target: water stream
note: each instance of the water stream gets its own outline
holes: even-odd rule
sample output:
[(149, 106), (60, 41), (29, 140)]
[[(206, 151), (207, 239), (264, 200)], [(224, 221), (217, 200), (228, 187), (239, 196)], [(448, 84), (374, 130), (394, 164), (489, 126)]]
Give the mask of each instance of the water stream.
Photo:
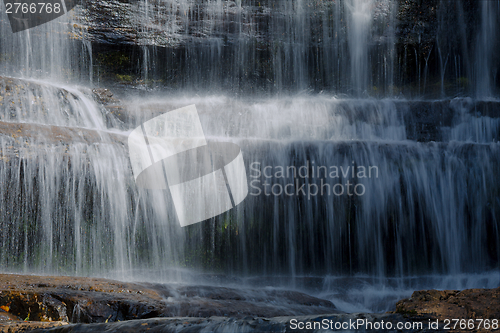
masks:
[[(12, 35), (5, 14), (0, 15), (0, 124), (3, 130), (0, 139), (0, 268), (4, 272), (101, 276), (126, 280), (210, 284), (214, 274), (239, 284), (298, 289), (333, 301), (339, 309), (350, 312), (388, 311), (395, 301), (418, 289), (492, 288), (498, 286), (500, 254), (500, 105), (497, 93), (499, 1), (483, 1), (478, 7), (479, 20), (470, 46), (467, 37), (443, 41), (449, 33), (445, 28), (461, 0), (450, 10), (439, 9), (439, 38), (431, 51), (411, 50), (396, 56), (396, 31), (399, 2), (386, 0), (351, 0), (331, 2), (285, 1), (274, 4), (210, 1), (201, 4), (185, 1), (137, 2), (137, 30), (152, 39), (142, 46), (141, 74), (144, 82), (176, 72), (175, 91), (120, 88), (124, 114), (114, 114), (93, 100), (91, 88), (99, 84), (91, 55), (94, 49), (91, 42), (72, 39), (74, 14), (68, 14), (42, 26)], [(221, 216), (181, 229), (169, 191), (139, 189), (134, 182), (125, 140), (130, 131), (158, 114), (195, 103), (208, 141), (232, 141), (242, 148), (251, 193), (243, 203)], [(182, 63), (157, 42), (162, 35), (183, 50)], [(413, 87), (403, 96), (395, 92), (396, 85), (402, 87), (409, 67), (415, 69)], [(260, 73), (261, 51), (266, 53), (270, 73)], [(448, 85), (467, 80), (469, 89), (458, 93)], [(274, 44), (271, 54), (258, 48), (262, 41)], [(439, 90), (440, 99), (427, 99), (428, 89)], [(428, 67), (429, 52), (435, 52), (437, 64)], [(237, 85), (246, 93), (237, 93), (224, 87)], [(430, 78), (441, 77), (439, 84), (430, 85)], [(473, 29), (463, 20), (461, 29)]]

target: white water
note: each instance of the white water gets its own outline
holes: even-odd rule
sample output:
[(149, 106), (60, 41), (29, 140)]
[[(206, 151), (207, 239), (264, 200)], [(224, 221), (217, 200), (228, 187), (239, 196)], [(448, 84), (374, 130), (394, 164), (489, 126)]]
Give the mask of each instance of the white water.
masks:
[(353, 78), (355, 91), (360, 94), (368, 88), (368, 74), (370, 70), (368, 63), (368, 46), (371, 26), (372, 24), (372, 8), (375, 3), (371, 0), (352, 0), (345, 3), (351, 13), (349, 35), (349, 41), (351, 60), (351, 77)]
[[(30, 79), (11, 89), (2, 86), (1, 122), (56, 125), (64, 132), (66, 127), (98, 130), (99, 139), (92, 142), (54, 142), (3, 135), (1, 139), (0, 184), (0, 247), (6, 250), (0, 258), (2, 270), (29, 273), (106, 276), (123, 279), (185, 282), (192, 269), (243, 277), (284, 275), (292, 282), (271, 284), (309, 290), (297, 282), (301, 277), (320, 276), (323, 282), (313, 293), (330, 299), (345, 311), (384, 311), (392, 301), (420, 288), (496, 287), (498, 283), (500, 201), (498, 185), (499, 155), (499, 118), (477, 114), (475, 100), (454, 98), (439, 109), (443, 113), (453, 113), (451, 124), (436, 124), (437, 142), (416, 142), (409, 134), (413, 126), (411, 101), (394, 99), (352, 99), (325, 94), (261, 98), (218, 95), (132, 99), (124, 101), (133, 116), (123, 125), (91, 100), (89, 90), (52, 82), (92, 78), (91, 46), (74, 44), (66, 36), (71, 17), (63, 17), (49, 24), (11, 36), (6, 20), (1, 21), (0, 73)], [(312, 160), (316, 165), (349, 167), (353, 165), (378, 166), (379, 178), (357, 180), (366, 186), (366, 194), (358, 198), (325, 196), (320, 198), (250, 196), (243, 205), (225, 215), (188, 228), (180, 228), (168, 193), (139, 190), (133, 181), (126, 146), (109, 139), (112, 133), (125, 138), (129, 131), (154, 115), (190, 104), (196, 104), (208, 139), (238, 142), (248, 165), (256, 161), (268, 166), (301, 166)], [(353, 0), (342, 6), (336, 3), (318, 14), (326, 21), (321, 33), (324, 45), (321, 63), (325, 86), (337, 85), (339, 91), (362, 95), (375, 80), (369, 72), (384, 73), (381, 86), (393, 85), (393, 40), (378, 57), (385, 60), (384, 68), (373, 69), (370, 59), (373, 20), (371, 6), (382, 2)], [(272, 55), (273, 79), (277, 91), (290, 84), (297, 89), (308, 89), (309, 46), (313, 28), (304, 1), (280, 3), (272, 20), (271, 40), (276, 41), (276, 53)], [(205, 44), (186, 48), (191, 86), (207, 87), (206, 82), (219, 82), (224, 29), (219, 26), (228, 11), (219, 0), (207, 7), (206, 17), (197, 28), (208, 37)], [(146, 18), (137, 18), (145, 33), (158, 28), (179, 42), (196, 8), (190, 1), (169, 4), (168, 16), (154, 10), (147, 1), (139, 4)], [(241, 5), (234, 8), (241, 31), (229, 37), (240, 42), (239, 51), (232, 56), (233, 68), (249, 74), (257, 58), (246, 36), (261, 36), (251, 15), (245, 15)], [(482, 8), (483, 22), (479, 35), (482, 39), (494, 36), (494, 3)], [(494, 48), (478, 41), (477, 74), (488, 70)], [(154, 51), (144, 47), (143, 79), (150, 79), (159, 63)], [(497, 106), (492, 96), (493, 73), (480, 89)], [(338, 280), (356, 280), (339, 292)], [(207, 66), (209, 75), (204, 77), (197, 66)], [(354, 178), (328, 179), (329, 185)], [(272, 179), (283, 186), (294, 179)], [(163, 17), (165, 22), (153, 23), (154, 15)], [(338, 22), (349, 17), (349, 29)], [(445, 60), (439, 75), (445, 78)], [(202, 281), (196, 274), (191, 283)], [(179, 11), (184, 20), (174, 19)], [(308, 185), (319, 179), (306, 179)]]
[[(387, 275), (408, 276), (421, 272), (453, 274), (491, 269), (499, 249), (491, 248), (499, 234), (495, 226), (499, 203), (494, 200), (496, 169), (498, 162), (498, 120), (487, 117), (475, 118), (470, 114), (471, 102), (453, 100), (447, 104), (457, 115), (452, 127), (442, 126), (443, 139), (451, 132), (451, 141), (442, 143), (417, 143), (407, 139), (404, 117), (408, 110), (405, 103), (392, 100), (341, 100), (325, 97), (302, 97), (290, 99), (244, 100), (213, 96), (200, 98), (171, 98), (154, 102), (149, 99), (129, 104), (129, 111), (138, 116), (129, 120), (130, 129), (158, 113), (192, 103), (197, 105), (205, 134), (212, 140), (229, 140), (241, 145), (247, 165), (256, 161), (263, 165), (299, 167), (313, 161), (319, 166), (353, 167), (351, 161), (359, 165), (378, 166), (379, 178), (361, 180), (367, 193), (353, 201), (344, 195), (340, 197), (324, 196), (305, 201), (300, 197), (270, 199), (263, 196), (250, 198), (232, 214), (186, 229), (179, 228), (167, 193), (161, 194), (137, 189), (133, 183), (126, 148), (104, 139), (89, 146), (81, 144), (43, 146), (30, 144), (22, 148), (21, 159), (3, 159), (3, 182), (11, 185), (2, 191), (6, 207), (17, 207), (13, 210), (3, 210), (3, 219), (13, 221), (3, 233), (3, 245), (17, 249), (14, 254), (3, 258), (4, 267), (48, 273), (106, 274), (110, 271), (122, 272), (122, 277), (134, 268), (167, 269), (176, 264), (186, 265), (190, 251), (212, 250), (202, 260), (218, 260), (226, 246), (234, 254), (225, 259), (224, 270), (238, 274), (251, 274), (258, 267), (262, 274), (285, 273), (295, 276), (323, 271), (333, 274), (371, 273), (381, 277)], [(39, 117), (45, 108), (30, 108), (31, 122), (102, 129), (104, 119), (96, 120), (103, 112), (82, 94), (74, 92), (72, 106), (87, 116), (65, 118), (58, 116), (52, 119)], [(299, 225), (308, 230), (307, 234), (327, 236), (317, 241), (296, 233)], [(245, 243), (266, 229), (270, 237), (257, 242)], [(62, 105), (50, 104), (48, 109), (67, 113), (64, 99)], [(217, 235), (213, 234), (220, 223), (229, 223), (230, 228)], [(15, 119), (7, 112), (1, 119), (5, 121), (25, 121), (22, 115)], [(237, 237), (224, 246), (217, 244), (225, 237)], [(15, 142), (3, 138), (3, 150)], [(291, 182), (289, 178), (272, 180), (284, 184)], [(57, 91), (57, 87), (43, 86), (48, 91)], [(340, 180), (326, 179), (332, 185)], [(283, 205), (288, 211), (275, 211)], [(31, 228), (43, 232), (28, 233)], [(26, 99), (20, 94), (14, 98)], [(63, 258), (64, 266), (57, 258)]]

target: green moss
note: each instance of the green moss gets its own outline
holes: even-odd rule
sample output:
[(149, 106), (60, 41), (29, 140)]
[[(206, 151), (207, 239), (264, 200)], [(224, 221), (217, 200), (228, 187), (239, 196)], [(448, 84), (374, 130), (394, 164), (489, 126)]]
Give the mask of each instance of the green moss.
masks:
[(458, 78), (457, 79), (457, 84), (462, 87), (468, 87), (469, 83), (469, 82), (468, 78), (464, 77), (460, 77)]
[(418, 312), (414, 309), (410, 310), (406, 310), (402, 308), (398, 307), (396, 310), (396, 313), (408, 316), (413, 316), (418, 314)]
[(131, 65), (130, 60), (130, 58), (125, 54), (121, 52), (117, 51), (114, 52), (102, 53), (98, 55), (96, 60), (99, 64), (99, 65), (107, 67), (111, 69), (112, 68), (116, 69), (128, 67)]
[(132, 83), (136, 78), (133, 72), (133, 63), (130, 57), (127, 53), (119, 51), (114, 51), (112, 52), (98, 53), (94, 59), (94, 76), (103, 79), (109, 79), (113, 81), (117, 81), (123, 83)]
[(125, 82), (129, 83), (127, 82), (131, 82), (133, 81), (133, 77), (130, 75), (126, 75), (116, 74), (116, 76), (119, 81)]

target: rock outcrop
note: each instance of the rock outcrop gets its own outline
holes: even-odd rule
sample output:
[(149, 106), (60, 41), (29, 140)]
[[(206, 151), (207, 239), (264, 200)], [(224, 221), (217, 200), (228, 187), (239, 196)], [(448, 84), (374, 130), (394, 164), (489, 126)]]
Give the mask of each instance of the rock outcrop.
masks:
[(415, 291), (409, 299), (404, 299), (398, 302), (396, 306), (396, 313), (406, 314), (413, 316), (429, 316), (442, 321), (446, 319), (477, 319), (500, 320), (500, 288), (495, 289), (470, 289), (461, 291), (457, 290), (431, 290)]
[(197, 317), (208, 318), (214, 316), (221, 316), (235, 318), (243, 318), (248, 316), (267, 317), (329, 313), (338, 313), (335, 307), (330, 301), (319, 299), (296, 291), (239, 289), (224, 287), (129, 283), (95, 278), (17, 275), (0, 274), (0, 304), (4, 312), (0, 317), (4, 321), (11, 321), (17, 318), (28, 321), (87, 323), (101, 323), (160, 317)]
[[(191, 332), (214, 331), (296, 332), (292, 319), (306, 323), (327, 324), (334, 328), (343, 323), (356, 323), (356, 331), (369, 333), (371, 326), (384, 324), (387, 332), (401, 332), (396, 327), (397, 323), (407, 324), (405, 332), (457, 332), (461, 330), (445, 329), (445, 319), (498, 319), (500, 315), (499, 289), (479, 289), (443, 291), (431, 290), (414, 292), (411, 298), (399, 301), (394, 312), (375, 314), (351, 314), (339, 313), (331, 302), (313, 297), (299, 292), (271, 289), (256, 289), (166, 284), (150, 284), (130, 283), (97, 278), (0, 274), (0, 332), (19, 332), (23, 331), (46, 332), (175, 332), (187, 330)], [(500, 331), (491, 325), (489, 329), (476, 327), (469, 332), (489, 332)], [(432, 323), (438, 322), (438, 326), (428, 327)], [(299, 330), (310, 333), (315, 329)]]
[[(349, 43), (350, 7), (348, 2), (314, 1), (307, 2), (307, 6), (296, 3), (221, 1), (215, 3), (208, 1), (148, 2), (116, 0), (107, 1), (85, 0), (75, 7), (71, 32), (73, 38), (92, 42), (93, 64), (100, 68), (93, 75), (107, 81), (173, 89), (186, 86), (190, 89), (194, 85), (205, 90), (213, 88), (216, 83), (231, 91), (238, 86), (245, 92), (273, 91), (274, 87), (289, 88), (302, 79), (302, 86), (319, 91), (336, 91), (348, 94), (350, 76), (330, 65), (331, 61), (348, 70), (351, 65), (348, 60), (351, 47)], [(371, 7), (371, 27), (367, 41), (373, 75), (371, 86), (365, 88), (371, 96), (413, 94), (439, 97), (442, 89), (449, 95), (469, 95), (476, 79), (472, 75), (476, 41), (481, 25), (481, 7), (477, 1), (398, 0), (393, 2), (375, 1)], [(382, 80), (379, 73), (388, 71), (386, 62), (395, 66), (391, 81)], [(455, 66), (464, 67), (458, 77), (450, 64), (455, 57)], [(449, 67), (441, 76), (434, 74), (442, 72), (445, 60)], [(491, 64), (498, 64), (499, 56), (494, 56)], [(300, 66), (301, 75), (291, 74)], [(498, 71), (492, 74), (498, 80)]]

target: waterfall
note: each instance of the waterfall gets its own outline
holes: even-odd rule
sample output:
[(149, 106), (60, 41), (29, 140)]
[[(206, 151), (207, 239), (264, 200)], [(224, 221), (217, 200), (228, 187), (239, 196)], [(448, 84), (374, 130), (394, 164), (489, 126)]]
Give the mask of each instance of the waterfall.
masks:
[(3, 75), (50, 80), (70, 80), (78, 83), (82, 77), (87, 77), (88, 71), (80, 66), (87, 61), (81, 60), (89, 57), (81, 52), (81, 44), (73, 38), (69, 15), (65, 15), (43, 25), (13, 34), (8, 20), (5, 13), (6, 9), (3, 2), (0, 6), (2, 13), (0, 24), (1, 41), (0, 46), (0, 67)]
[(368, 39), (371, 27), (372, 19), (372, 9), (373, 1), (369, 0), (354, 0), (350, 3), (346, 2), (352, 16), (349, 32), (349, 42), (351, 58), (351, 75), (356, 93), (359, 94), (366, 90), (368, 83), (368, 75), (369, 71), (368, 60)]
[[(441, 0), (435, 5), (414, 1), (378, 0), (355, 0), (320, 2), (291, 1), (238, 3), (229, 1), (203, 1), (195, 3), (187, 0), (174, 2), (165, 1), (140, 1), (128, 4), (111, 2), (105, 7), (92, 0), (84, 6), (78, 6), (68, 14), (46, 24), (17, 34), (11, 34), (7, 18), (1, 19), (3, 72), (18, 76), (49, 78), (89, 82), (87, 73), (115, 78), (124, 69), (116, 64), (116, 73), (101, 70), (110, 65), (108, 44), (122, 43), (123, 49), (112, 51), (128, 62), (127, 77), (155, 86), (159, 82), (169, 88), (188, 90), (208, 90), (214, 93), (225, 91), (242, 94), (277, 94), (302, 91), (329, 92), (339, 95), (389, 97), (396, 95), (411, 97), (479, 96), (486, 97), (497, 94), (499, 60), (496, 54), (499, 1), (486, 1), (473, 4), (461, 1)], [(92, 62), (80, 51), (81, 40), (95, 44)], [(116, 28), (111, 34), (102, 24), (110, 16), (115, 18), (108, 23)], [(90, 72), (90, 66), (99, 73)]]
[[(427, 105), (437, 111), (456, 114), (452, 120), (432, 133), (439, 143), (407, 140), (419, 134), (414, 132), (416, 108), (401, 101), (343, 100), (324, 98), (296, 98), (289, 100), (240, 101), (229, 98), (200, 98), (196, 100), (205, 133), (212, 140), (231, 140), (242, 147), (254, 195), (233, 212), (207, 222), (182, 229), (176, 223), (175, 212), (167, 194), (137, 189), (134, 185), (125, 147), (109, 138), (103, 115), (84, 95), (68, 91), (49, 105), (46, 97), (40, 107), (22, 107), (4, 114), (2, 121), (21, 123), (28, 117), (40, 124), (58, 124), (61, 132), (70, 127), (97, 129), (102, 135), (89, 144), (64, 142), (46, 146), (41, 151), (37, 142), (27, 142), (20, 152), (15, 151), (15, 139), (3, 140), (3, 182), (10, 185), (4, 188), (3, 201), (11, 203), (4, 207), (24, 207), (19, 209), (1, 211), (3, 221), (11, 221), (2, 238), (4, 246), (19, 241), (12, 258), (24, 258), (21, 265), (29, 271), (40, 265), (38, 257), (59, 258), (64, 250), (73, 253), (65, 256), (68, 271), (103, 273), (106, 268), (126, 270), (145, 265), (158, 269), (185, 260), (189, 252), (204, 253), (202, 265), (223, 260), (217, 264), (235, 273), (268, 272), (302, 275), (308, 273), (398, 275), (406, 276), (423, 272), (458, 273), (493, 269), (498, 257), (498, 190), (495, 180), (498, 175), (499, 119), (488, 117), (474, 118), (473, 110), (486, 107), (465, 99)], [(298, 182), (305, 187), (351, 183), (363, 185), (363, 195), (315, 195), (311, 197), (301, 193), (288, 197), (265, 195), (265, 181), (278, 188)], [(277, 167), (304, 166), (314, 171), (314, 166), (332, 168), (376, 167), (376, 176), (360, 178), (351, 172), (332, 177), (325, 174), (305, 177), (288, 175), (262, 174), (264, 166), (277, 172)], [(130, 112), (138, 116), (127, 125), (132, 128), (160, 110), (174, 109), (186, 103), (187, 98), (170, 99), (151, 105), (145, 99), (129, 106)], [(33, 99), (19, 96), (50, 96), (51, 87), (43, 92), (28, 89), (10, 99)], [(49, 272), (62, 270), (60, 263), (51, 262), (43, 265)], [(39, 251), (38, 255), (22, 253), (21, 245), (27, 237), (30, 251)], [(52, 119), (43, 117), (46, 109), (62, 112)], [(247, 243), (245, 239), (260, 239), (259, 234), (270, 235), (260, 241)], [(17, 267), (6, 255), (4, 267)], [(207, 230), (223, 230), (213, 235)], [(41, 223), (43, 232), (35, 232)], [(174, 252), (178, 258), (168, 260)]]
[(438, 24), (436, 37), (440, 78), (441, 97), (447, 96), (453, 91), (451, 87), (454, 80), (457, 89), (455, 94), (466, 94), (475, 96), (480, 99), (489, 98), (498, 94), (497, 88), (498, 84), (498, 58), (495, 51), (499, 46), (497, 34), (499, 23), (500, 3), (496, 1), (479, 1), (472, 10), (466, 1), (453, 1), (441, 0), (437, 9)]
[(476, 56), (477, 86), (477, 96), (482, 98), (491, 96), (492, 90), (493, 77), (492, 73), (499, 72), (498, 68), (492, 69), (493, 65), (492, 60), (494, 54), (498, 48), (499, 43), (496, 38), (498, 27), (498, 18), (500, 14), (500, 2), (490, 1), (483, 1), (481, 4), (481, 25), (477, 40)]
[[(123, 23), (116, 16), (112, 24), (128, 26), (100, 36), (92, 19), (93, 2), (44, 25), (12, 35), (6, 15), (0, 17), (0, 241), (0, 267), (9, 272), (105, 276), (119, 279), (157, 281), (186, 281), (186, 276), (220, 273), (244, 278), (248, 284), (266, 283), (306, 289), (310, 277), (322, 281), (314, 292), (341, 304), (345, 310), (387, 311), (387, 298), (399, 298), (418, 288), (496, 287), (500, 258), (500, 116), (498, 99), (498, 42), (488, 43), (498, 37), (498, 1), (484, 1), (474, 8), (448, 7), (444, 0), (428, 11), (435, 21), (415, 17), (417, 2), (382, 0), (244, 2), (218, 1), (163, 0), (122, 4)], [(129, 132), (159, 114), (195, 103), (208, 142), (233, 142), (241, 148), (247, 172), (250, 194), (244, 202), (222, 215), (184, 228), (180, 227), (169, 190), (143, 190), (135, 185), (126, 142)], [(91, 89), (96, 82), (121, 91), (122, 105), (114, 109), (97, 103)], [(472, 23), (454, 14), (474, 11), (480, 19)], [(458, 24), (460, 36), (452, 38), (456, 31), (450, 22)], [(124, 41), (120, 49), (112, 49), (113, 42)], [(113, 1), (100, 9), (117, 7)], [(414, 21), (424, 22), (419, 26), (407, 26)], [(84, 17), (88, 26), (79, 31)], [(435, 39), (431, 42), (424, 37), (432, 33)], [(344, 297), (342, 289), (349, 290), (350, 297)], [(125, 84), (116, 78), (128, 76)]]

